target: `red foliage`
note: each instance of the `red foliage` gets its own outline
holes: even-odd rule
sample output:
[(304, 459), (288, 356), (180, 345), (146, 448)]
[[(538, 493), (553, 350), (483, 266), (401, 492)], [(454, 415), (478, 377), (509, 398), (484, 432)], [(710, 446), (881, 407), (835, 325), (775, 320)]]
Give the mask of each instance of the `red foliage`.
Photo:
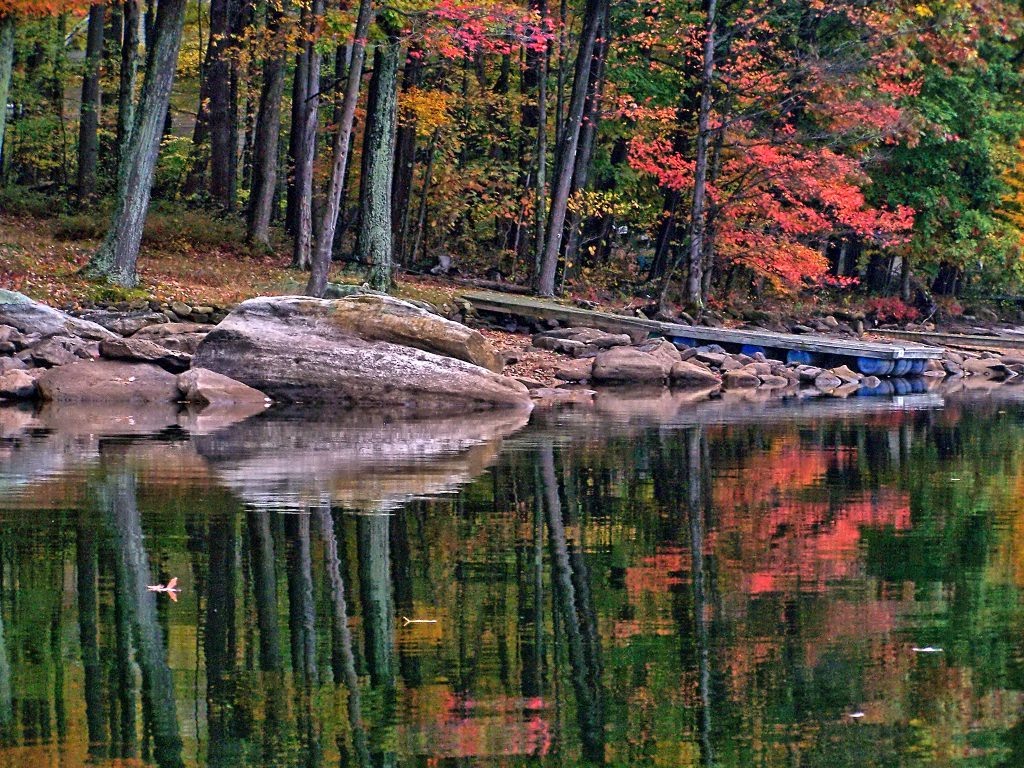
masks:
[(911, 322), (919, 319), (920, 313), (916, 308), (905, 304), (899, 297), (871, 297), (865, 303), (865, 309), (868, 315), (873, 317), (878, 323), (894, 323)]

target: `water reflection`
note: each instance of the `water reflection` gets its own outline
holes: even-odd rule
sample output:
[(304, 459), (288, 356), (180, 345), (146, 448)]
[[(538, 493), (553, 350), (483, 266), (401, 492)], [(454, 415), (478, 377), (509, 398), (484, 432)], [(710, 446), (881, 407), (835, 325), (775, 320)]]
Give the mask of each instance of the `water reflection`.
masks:
[[(30, 413), (0, 444), (0, 764), (121, 765), (127, 759), (158, 765), (350, 765), (1015, 766), (1024, 759), (1024, 406), (1010, 398), (916, 400), (836, 409), (720, 401), (700, 405), (672, 397), (632, 402), (599, 399), (594, 407), (535, 414), (529, 426), (494, 421), (395, 423), (382, 419), (312, 425), (264, 417), (212, 432), (118, 428), (55, 430)], [(146, 588), (171, 577), (181, 580), (178, 603)], [(914, 653), (926, 644), (942, 653)]]

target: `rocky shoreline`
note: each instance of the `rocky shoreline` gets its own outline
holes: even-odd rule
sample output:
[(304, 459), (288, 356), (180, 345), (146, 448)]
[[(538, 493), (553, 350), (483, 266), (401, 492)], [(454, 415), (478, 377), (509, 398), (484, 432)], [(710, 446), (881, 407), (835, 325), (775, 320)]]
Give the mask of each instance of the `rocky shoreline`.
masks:
[(229, 408), (255, 414), (273, 402), (331, 404), (343, 407), (399, 407), (439, 413), (587, 401), (597, 387), (655, 387), (712, 393), (724, 390), (768, 390), (782, 395), (845, 397), (855, 394), (899, 394), (930, 389), (937, 381), (982, 380), (995, 383), (1024, 381), (1024, 355), (947, 350), (942, 358), (929, 361), (921, 376), (911, 380), (867, 377), (843, 365), (825, 367), (776, 361), (759, 352), (752, 355), (730, 353), (717, 344), (681, 348), (663, 339), (646, 339), (644, 332), (611, 333), (587, 327), (544, 327), (532, 336), (483, 333), (417, 305), (378, 294), (357, 294), (331, 300), (284, 296), (251, 299), (226, 312), (218, 324), (191, 321), (216, 318), (224, 310), (202, 307), (126, 307), (68, 314), (9, 291), (0, 291), (0, 401), (51, 401), (67, 403), (181, 403), (193, 408)]

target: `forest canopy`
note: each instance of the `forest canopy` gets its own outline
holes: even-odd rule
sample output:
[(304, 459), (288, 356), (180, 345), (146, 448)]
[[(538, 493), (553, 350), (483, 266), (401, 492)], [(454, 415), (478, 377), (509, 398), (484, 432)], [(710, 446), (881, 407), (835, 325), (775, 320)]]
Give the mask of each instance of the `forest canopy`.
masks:
[(907, 304), (1021, 293), (1024, 279), (1024, 114), (1021, 89), (1023, 12), (1019, 4), (989, 0), (896, 1), (788, 0), (559, 0), (392, 0), (146, 0), (90, 4), (81, 0), (0, 0), (0, 157), (4, 208), (29, 194), (46, 196), (48, 214), (87, 214), (97, 246), (82, 273), (92, 280), (135, 287), (145, 224), (152, 201), (238, 224), (238, 239), (263, 252), (288, 251), (307, 293), (322, 296), (330, 278), (348, 269), (385, 291), (399, 272), (454, 273), (517, 283), (547, 297), (569, 291), (588, 298), (610, 290), (646, 295), (690, 310), (758, 295), (827, 290), (897, 295)]

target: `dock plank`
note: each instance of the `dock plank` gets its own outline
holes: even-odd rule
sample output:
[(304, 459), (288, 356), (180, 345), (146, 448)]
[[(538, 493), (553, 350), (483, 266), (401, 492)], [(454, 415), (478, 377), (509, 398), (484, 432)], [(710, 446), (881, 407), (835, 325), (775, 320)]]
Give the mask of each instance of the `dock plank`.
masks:
[(1024, 336), (1016, 337), (1001, 335), (961, 334), (918, 331), (888, 330), (880, 330), (877, 334), (904, 340), (938, 344), (969, 349), (992, 350), (1024, 350)]
[(670, 323), (566, 306), (553, 301), (491, 292), (469, 291), (460, 295), (479, 310), (539, 319), (549, 319), (616, 332), (627, 330), (645, 330), (656, 335), (692, 339), (702, 342), (761, 346), (771, 349), (796, 350), (820, 354), (888, 360), (912, 359), (936, 359), (942, 357), (943, 349), (938, 346), (909, 343), (900, 344), (831, 337), (812, 334), (786, 334), (760, 330), (719, 328)]

